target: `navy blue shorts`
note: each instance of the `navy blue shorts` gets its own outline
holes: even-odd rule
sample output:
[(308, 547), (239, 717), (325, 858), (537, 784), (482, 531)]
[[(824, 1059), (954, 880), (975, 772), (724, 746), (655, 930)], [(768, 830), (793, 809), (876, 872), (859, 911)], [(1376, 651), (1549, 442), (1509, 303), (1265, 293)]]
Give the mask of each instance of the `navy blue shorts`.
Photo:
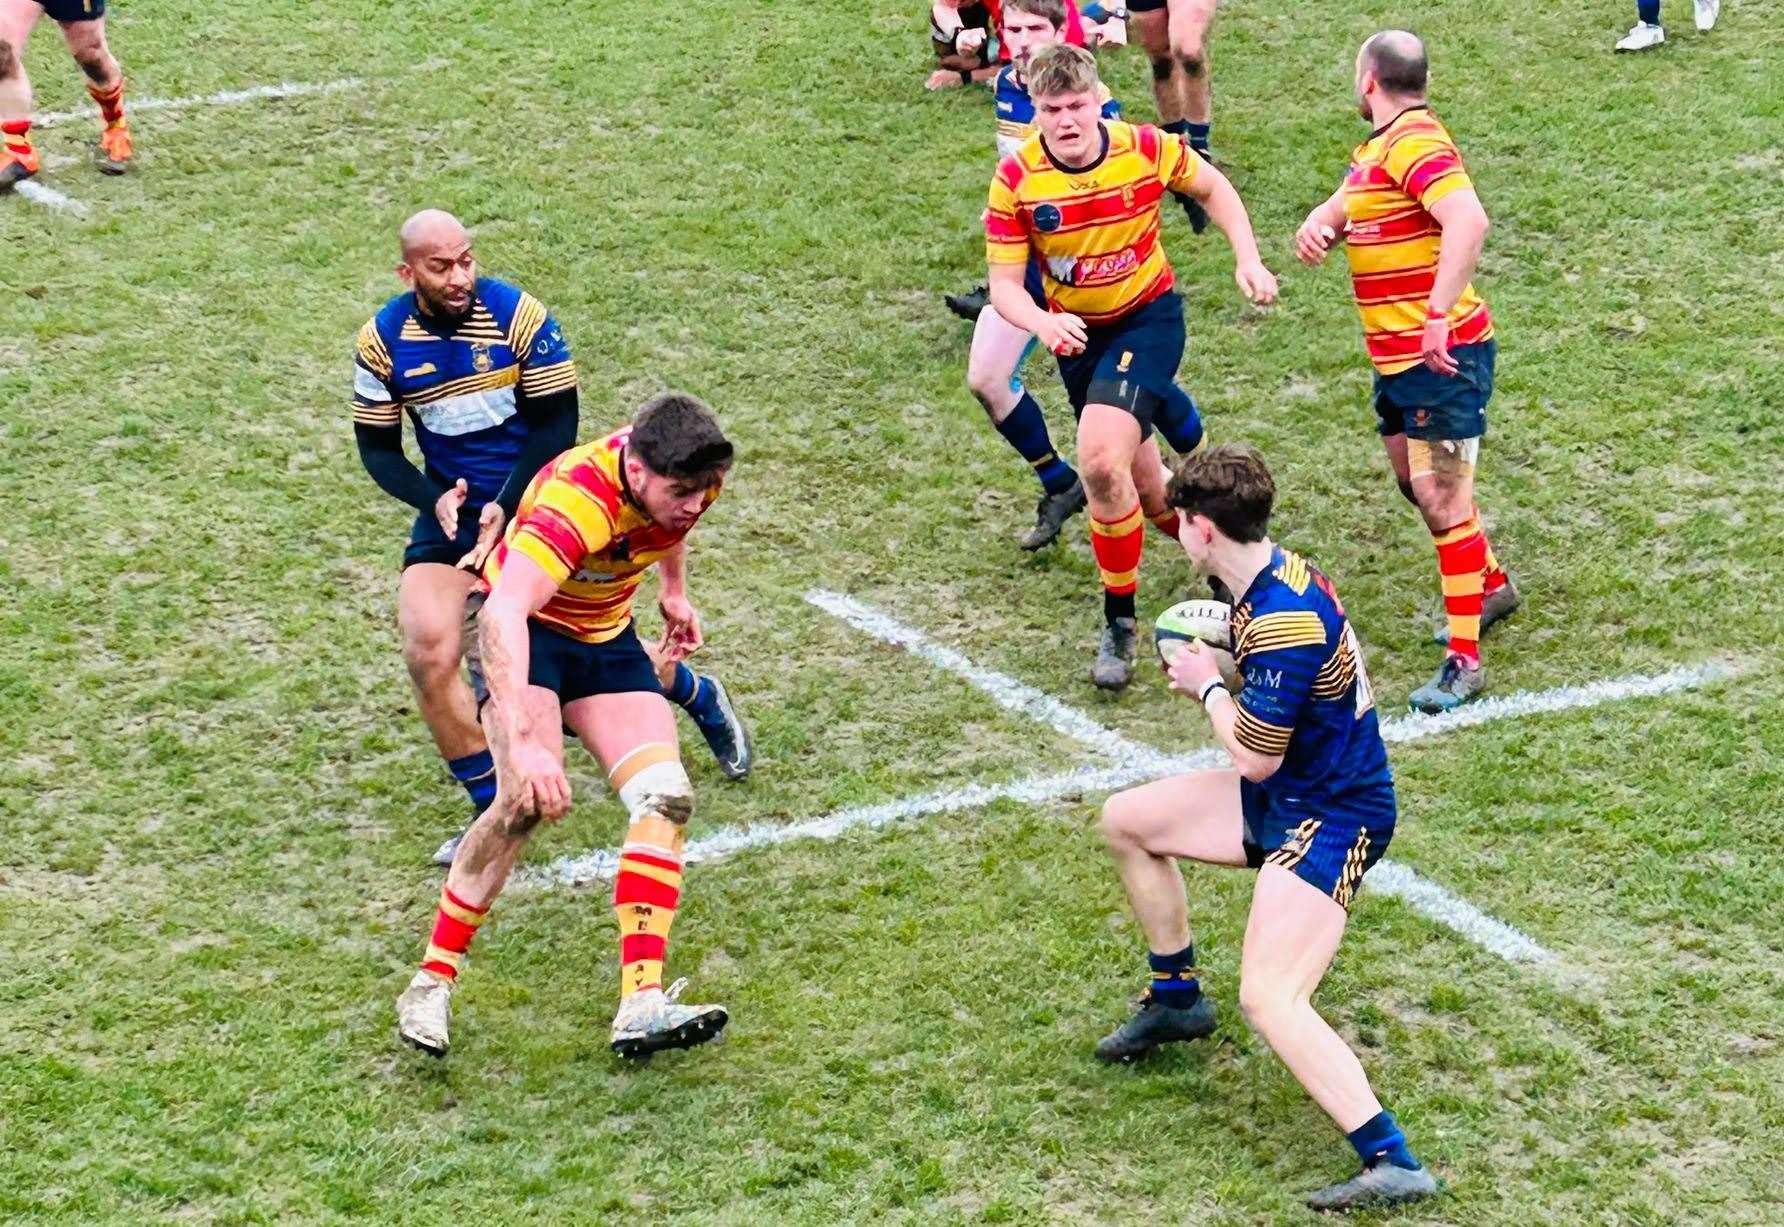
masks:
[(1032, 254), (1025, 268), (1024, 287), (1037, 308), (1044, 311), (1049, 309), (1046, 297), (1040, 262)]
[(36, 0), (51, 19), (59, 23), (71, 23), (95, 20), (105, 15), (105, 0)]
[[(529, 618), (529, 683), (555, 692), (563, 706), (593, 695), (639, 691), (662, 693), (654, 667), (631, 622), (618, 636), (601, 643), (586, 643)], [(470, 660), (472, 688), (480, 711), (488, 698), (488, 687), (478, 659)]]
[(1161, 10), (1167, 7), (1168, 0), (1127, 0), (1126, 7), (1130, 13), (1140, 13)]
[(1349, 910), (1362, 877), (1383, 855), (1394, 833), (1398, 805), (1391, 780), (1333, 802), (1299, 802), (1289, 805), (1270, 795), (1263, 786), (1241, 778), (1240, 785), (1244, 825), (1243, 844), (1249, 867), (1280, 864)]
[(1130, 412), (1140, 423), (1143, 440), (1152, 434), (1154, 416), (1171, 393), (1186, 344), (1181, 296), (1169, 291), (1112, 323), (1087, 327), (1087, 346), (1081, 354), (1057, 356), (1060, 373), (1075, 415), (1091, 403), (1110, 404)]
[(458, 509), (458, 533), (450, 539), (446, 536), (431, 508), (417, 515), (402, 560), (403, 569), (421, 563), (437, 563), (454, 566), (476, 545), (481, 505), (474, 505), (468, 501)]
[(1374, 378), (1374, 404), (1381, 436), (1404, 435), (1423, 440), (1456, 440), (1483, 437), (1486, 431), (1485, 409), (1493, 390), (1497, 343), (1493, 339), (1449, 350), (1459, 369), (1456, 376), (1445, 376), (1421, 364), (1386, 377), (1377, 372)]

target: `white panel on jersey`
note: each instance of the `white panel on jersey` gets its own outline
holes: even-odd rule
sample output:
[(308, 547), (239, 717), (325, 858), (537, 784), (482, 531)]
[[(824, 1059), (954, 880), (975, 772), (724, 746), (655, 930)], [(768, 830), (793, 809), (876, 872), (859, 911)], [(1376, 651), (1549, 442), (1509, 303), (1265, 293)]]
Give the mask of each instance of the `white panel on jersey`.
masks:
[(430, 432), (445, 436), (461, 436), (504, 424), (516, 411), (515, 386), (509, 385), (439, 400), (425, 405), (410, 407), (418, 414), (421, 425)]

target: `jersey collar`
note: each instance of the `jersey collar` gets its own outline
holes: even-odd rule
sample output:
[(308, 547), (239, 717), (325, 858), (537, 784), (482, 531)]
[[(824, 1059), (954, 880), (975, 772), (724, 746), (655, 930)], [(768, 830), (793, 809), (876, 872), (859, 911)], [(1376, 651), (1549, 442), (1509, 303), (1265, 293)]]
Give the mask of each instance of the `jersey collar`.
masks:
[(1394, 126), (1405, 115), (1418, 110), (1430, 110), (1429, 103), (1420, 103), (1411, 105), (1403, 109), (1387, 122), (1371, 132), (1370, 139), (1380, 136)]

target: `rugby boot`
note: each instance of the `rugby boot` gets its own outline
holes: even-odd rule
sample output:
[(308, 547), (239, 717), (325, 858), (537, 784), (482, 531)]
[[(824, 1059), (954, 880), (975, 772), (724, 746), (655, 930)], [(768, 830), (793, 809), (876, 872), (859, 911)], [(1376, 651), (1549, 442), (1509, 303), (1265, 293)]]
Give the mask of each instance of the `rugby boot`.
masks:
[(1035, 524), (1019, 538), (1018, 543), (1021, 549), (1032, 552), (1051, 544), (1058, 538), (1065, 522), (1071, 517), (1083, 511), (1087, 505), (1086, 496), (1081, 480), (1075, 479), (1070, 487), (1055, 494), (1043, 494), (1037, 503)]
[(687, 983), (685, 978), (674, 981), (667, 990), (656, 988), (636, 992), (622, 1000), (612, 1025), (611, 1049), (619, 1056), (632, 1059), (645, 1058), (658, 1051), (692, 1047), (708, 1042), (719, 1035), (728, 1022), (728, 1011), (721, 1005), (682, 1005), (677, 999)]
[(753, 742), (748, 729), (739, 716), (724, 686), (716, 677), (701, 674), (697, 684), (712, 687), (715, 701), (721, 718), (710, 723), (695, 721), (706, 741), (722, 774), (729, 780), (740, 781), (747, 778), (753, 764)]
[[(1482, 636), (1495, 624), (1516, 610), (1521, 604), (1521, 595), (1508, 573), (1506, 581), (1500, 588), (1484, 595), (1479, 631)], [(1449, 642), (1449, 631), (1447, 620), (1438, 626), (1434, 634), (1435, 643), (1446, 648)]]
[(1099, 688), (1117, 691), (1124, 689), (1130, 682), (1135, 658), (1136, 620), (1132, 618), (1117, 618), (1106, 624), (1091, 674), (1092, 681)]
[(102, 173), (113, 175), (123, 175), (129, 168), (129, 164), (133, 156), (133, 147), (127, 124), (120, 122), (104, 129), (95, 150), (95, 163)]
[(431, 864), (442, 867), (450, 867), (462, 842), (471, 827), (469, 823), (441, 844), (431, 858)]
[(1184, 1008), (1175, 1008), (1158, 1003), (1149, 989), (1139, 1000), (1136, 1012), (1124, 1023), (1097, 1043), (1093, 1053), (1098, 1060), (1110, 1063), (1130, 1063), (1145, 1057), (1163, 1044), (1193, 1040), (1211, 1035), (1215, 1028), (1215, 1007), (1210, 997), (1201, 993), (1192, 1005)]
[(976, 321), (978, 317), (989, 304), (989, 287), (981, 285), (964, 294), (944, 294), (944, 301), (949, 310), (960, 318), (969, 321)]
[(1720, 0), (1695, 0), (1694, 9), (1694, 16), (1696, 28), (1699, 32), (1707, 32), (1713, 29), (1719, 14)]
[(1427, 1168), (1404, 1168), (1385, 1160), (1378, 1160), (1348, 1180), (1321, 1188), (1307, 1196), (1306, 1205), (1313, 1210), (1345, 1210), (1388, 1206), (1419, 1200), (1436, 1195), (1441, 1190), (1438, 1182)]
[(1637, 22), (1626, 35), (1614, 45), (1617, 52), (1631, 52), (1647, 50), (1662, 45), (1665, 40), (1664, 28), (1658, 24)]
[(453, 982), (425, 970), (418, 970), (396, 1003), (399, 1036), (403, 1041), (432, 1056), (443, 1057), (449, 1047), (448, 1028)]
[(1427, 714), (1441, 714), (1455, 709), (1479, 695), (1486, 688), (1486, 677), (1483, 663), (1478, 661), (1470, 662), (1455, 654), (1449, 654), (1445, 659), (1433, 680), (1411, 694), (1408, 701), (1410, 710)]
[(40, 168), (40, 160), (35, 150), (22, 154), (12, 150), (0, 151), (0, 193), (10, 192), (16, 184), (37, 174)]

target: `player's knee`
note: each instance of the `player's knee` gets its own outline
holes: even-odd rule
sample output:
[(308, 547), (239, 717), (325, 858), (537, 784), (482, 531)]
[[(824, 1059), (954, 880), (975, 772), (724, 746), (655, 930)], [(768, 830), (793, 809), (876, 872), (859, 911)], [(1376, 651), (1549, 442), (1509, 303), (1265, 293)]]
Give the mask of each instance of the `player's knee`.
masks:
[(19, 75), (22, 70), (22, 66), (13, 46), (7, 39), (0, 38), (0, 80), (10, 79)]
[(1420, 504), (1412, 483), (1409, 477), (1396, 477), (1396, 484), (1404, 499), (1416, 507)]
[(1154, 82), (1161, 82), (1169, 80), (1173, 75), (1177, 61), (1169, 54), (1149, 56), (1149, 62)]
[(1201, 78), (1207, 74), (1207, 60), (1205, 47), (1199, 40), (1194, 42), (1186, 42), (1174, 48), (1177, 61), (1182, 67), (1186, 75), (1192, 78)]
[(1079, 454), (1081, 478), (1090, 497), (1101, 502), (1113, 501), (1121, 494), (1124, 480), (1128, 477), (1127, 468), (1115, 449), (1096, 446), (1081, 447)]
[(1139, 835), (1135, 823), (1135, 810), (1126, 793), (1116, 793), (1105, 801), (1100, 812), (1099, 829), (1105, 842), (1111, 849), (1136, 845), (1139, 841)]
[(988, 413), (994, 412), (994, 399), (1001, 388), (1008, 386), (1008, 377), (979, 364), (969, 362), (967, 373), (967, 383), (969, 390), (974, 397)]
[(457, 674), (460, 661), (460, 645), (455, 636), (440, 631), (415, 629), (405, 631), (404, 659), (412, 677), (418, 684)]
[(1296, 1008), (1293, 994), (1269, 978), (1247, 973), (1242, 968), (1239, 996), (1241, 1013), (1252, 1028), (1267, 1037)]
[[(692, 784), (678, 756), (661, 759), (631, 774), (618, 787), (619, 796), (632, 822), (651, 817), (658, 817), (678, 826), (685, 826), (692, 817), (694, 800)], [(616, 767), (616, 772), (625, 766), (623, 759)], [(670, 753), (674, 753), (673, 746), (664, 746)]]

